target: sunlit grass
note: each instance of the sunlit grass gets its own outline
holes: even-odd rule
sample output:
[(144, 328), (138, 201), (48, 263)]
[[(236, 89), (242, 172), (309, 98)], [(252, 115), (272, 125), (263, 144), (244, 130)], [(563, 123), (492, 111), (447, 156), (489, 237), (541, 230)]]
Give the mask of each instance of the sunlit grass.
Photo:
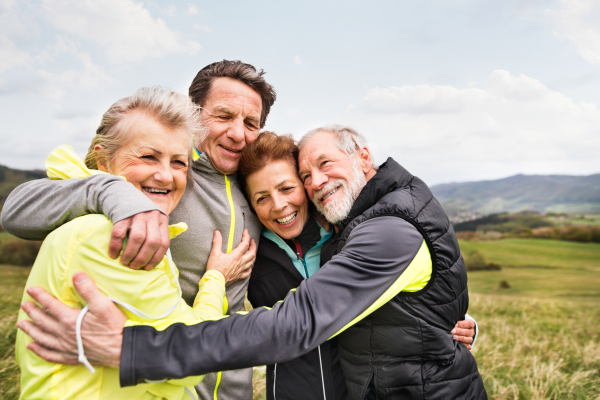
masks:
[[(531, 239), (509, 239), (491, 242), (460, 242), (463, 253), (475, 250), (481, 251), (489, 261), (502, 264), (502, 271), (469, 271), (469, 285), (471, 296), (469, 313), (477, 319), (481, 333), (474, 351), (490, 399), (600, 399), (600, 290), (600, 245)], [(29, 268), (0, 265), (0, 399), (17, 399), (19, 390), (19, 372), (14, 357), (15, 324), (18, 309)], [(264, 399), (266, 390), (263, 366), (254, 371), (254, 385), (255, 399)], [(511, 285), (510, 289), (499, 289), (500, 280), (505, 280)]]

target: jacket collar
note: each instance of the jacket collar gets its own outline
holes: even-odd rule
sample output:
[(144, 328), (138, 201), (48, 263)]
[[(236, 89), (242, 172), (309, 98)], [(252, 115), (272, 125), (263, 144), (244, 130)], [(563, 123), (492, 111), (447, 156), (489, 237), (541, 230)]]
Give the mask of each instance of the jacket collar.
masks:
[(413, 179), (413, 175), (390, 157), (379, 168), (377, 172), (367, 183), (360, 193), (353, 206), (347, 218), (341, 221), (337, 224), (341, 229), (345, 228), (352, 220), (362, 214), (380, 200), (386, 194), (399, 188), (408, 186)]
[[(224, 174), (218, 171), (214, 166), (210, 159), (206, 153), (201, 153), (196, 149), (194, 148), (192, 167), (195, 171), (199, 172), (206, 178), (217, 183), (225, 184), (223, 178)], [(237, 175), (238, 174), (234, 173), (227, 176), (231, 183), (237, 182)]]

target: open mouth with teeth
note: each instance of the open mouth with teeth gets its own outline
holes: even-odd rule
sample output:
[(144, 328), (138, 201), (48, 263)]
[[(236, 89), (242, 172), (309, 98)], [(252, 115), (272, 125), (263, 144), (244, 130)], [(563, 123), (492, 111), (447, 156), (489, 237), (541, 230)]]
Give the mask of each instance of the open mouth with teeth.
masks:
[(283, 218), (277, 219), (274, 220), (280, 225), (289, 225), (294, 222), (297, 216), (298, 212), (297, 211)]
[(338, 186), (329, 192), (327, 193), (318, 200), (321, 202), (323, 202), (324, 201), (336, 192), (341, 186), (342, 185)]
[(143, 187), (143, 190), (148, 193), (158, 195), (168, 195), (171, 191), (172, 190), (163, 189), (159, 189), (147, 187)]
[(224, 149), (228, 152), (236, 154), (236, 155), (241, 153), (241, 150), (237, 150), (226, 147), (222, 145), (218, 145)]

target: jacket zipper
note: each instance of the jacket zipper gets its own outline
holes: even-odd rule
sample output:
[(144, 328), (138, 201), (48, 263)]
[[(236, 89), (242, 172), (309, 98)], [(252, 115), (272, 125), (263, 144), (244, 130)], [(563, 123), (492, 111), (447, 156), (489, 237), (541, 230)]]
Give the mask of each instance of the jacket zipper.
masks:
[(274, 371), (273, 388), (273, 394), (274, 400), (276, 400), (276, 390), (275, 392), (276, 386), (276, 378), (277, 362), (274, 367)]
[(322, 384), (324, 400), (328, 399), (327, 398), (326, 396), (325, 383), (323, 371), (322, 361), (321, 354), (321, 348), (319, 344), (318, 348), (320, 367), (321, 376), (322, 380)]
[[(309, 278), (309, 274), (308, 272), (306, 263), (304, 259), (303, 260), (303, 255), (301, 247), (299, 243), (299, 242), (294, 239), (292, 240), (295, 245), (297, 252), (297, 256), (302, 263), (304, 267), (305, 274), (307, 279)], [(324, 400), (326, 400), (325, 382), (324, 379), (323, 369), (321, 353), (321, 349), (320, 345), (316, 348), (318, 348), (319, 359), (321, 376), (322, 380), (322, 384)], [(276, 365), (275, 368), (276, 370)]]
[(295, 244), (297, 256), (298, 258), (302, 263), (304, 268), (305, 274), (305, 278), (307, 279), (309, 278), (309, 274), (308, 272), (306, 263), (304, 259), (303, 260), (303, 255), (301, 247), (299, 243), (294, 239), (292, 239), (293, 243)]

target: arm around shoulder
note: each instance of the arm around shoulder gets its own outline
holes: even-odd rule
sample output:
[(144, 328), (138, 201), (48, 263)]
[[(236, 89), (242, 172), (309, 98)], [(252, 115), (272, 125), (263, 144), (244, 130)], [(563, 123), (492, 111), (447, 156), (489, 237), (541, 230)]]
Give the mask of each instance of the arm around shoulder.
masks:
[(103, 174), (81, 179), (69, 179), (59, 180), (41, 179), (25, 183), (14, 189), (8, 197), (2, 211), (2, 226), (11, 233), (22, 238), (32, 240), (42, 240), (53, 230), (67, 222), (86, 214), (104, 214), (114, 223), (139, 213), (159, 209), (154, 203), (132, 185), (119, 177), (107, 174)]

